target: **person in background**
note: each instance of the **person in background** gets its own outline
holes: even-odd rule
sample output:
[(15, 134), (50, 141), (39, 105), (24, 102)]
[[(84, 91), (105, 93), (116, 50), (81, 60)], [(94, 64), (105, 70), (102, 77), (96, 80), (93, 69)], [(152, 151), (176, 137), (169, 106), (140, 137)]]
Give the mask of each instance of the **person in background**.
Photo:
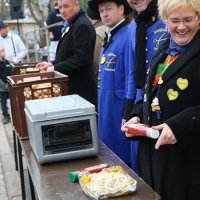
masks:
[(96, 32), (96, 40), (94, 54), (93, 65), (93, 69), (94, 75), (96, 82), (98, 82), (98, 78), (99, 64), (99, 59), (101, 50), (103, 45), (103, 41), (105, 36), (106, 26), (102, 24), (99, 13), (98, 11), (94, 10), (89, 6), (88, 5), (87, 11), (86, 13), (94, 27)]
[[(129, 45), (127, 46), (129, 53), (129, 65), (130, 71), (134, 71), (133, 76), (129, 82), (134, 81), (135, 88), (132, 87), (133, 84), (128, 85), (127, 90), (135, 91), (135, 97), (134, 101), (131, 99), (126, 99), (125, 106), (126, 112), (124, 112), (122, 125), (124, 124), (127, 118), (130, 114), (132, 110), (135, 101), (136, 102), (143, 97), (141, 95), (144, 84), (148, 75), (151, 59), (159, 48), (164, 42), (168, 37), (167, 29), (165, 25), (158, 17), (157, 0), (128, 0), (129, 5), (131, 6), (134, 11), (135, 15), (129, 27)], [(137, 163), (136, 159), (137, 155), (137, 142), (131, 141), (132, 161), (132, 169), (137, 172)]]
[[(56, 60), (55, 59), (55, 56), (58, 43), (58, 42), (60, 38), (62, 33), (61, 32), (63, 27), (62, 23), (61, 25), (58, 25), (48, 28), (49, 32), (50, 40), (50, 49), (49, 47), (50, 56), (49, 60), (52, 61)], [(63, 21), (63, 20), (59, 11), (58, 6), (58, 0), (52, 0), (53, 4), (54, 4), (54, 8), (48, 15), (46, 22), (47, 25), (52, 25)]]
[(128, 4), (125, 0), (92, 0), (88, 2), (88, 3), (91, 8), (99, 12), (103, 24), (107, 25), (106, 35), (103, 47), (101, 51), (99, 68), (98, 85), (98, 135), (101, 140), (115, 153), (125, 162), (130, 165), (130, 156), (131, 151), (130, 146), (130, 142), (123, 134), (120, 129), (121, 128), (120, 123), (122, 119), (122, 112), (123, 104), (125, 97), (133, 98), (132, 93), (128, 94), (125, 93), (125, 90), (128, 84), (127, 81), (130, 74), (126, 64), (128, 60), (126, 56), (127, 55), (126, 48), (128, 44), (128, 23), (125, 19), (125, 15), (131, 13), (132, 11)]
[(9, 26), (7, 23), (1, 22), (0, 23), (0, 46), (4, 48), (5, 50), (6, 57), (5, 57), (10, 63), (14, 64), (22, 62), (24, 57), (27, 55), (28, 51), (24, 44), (19, 36), (15, 34), (9, 33)]
[(7, 104), (7, 100), (9, 96), (8, 93), (8, 89), (7, 76), (11, 75), (13, 71), (11, 66), (9, 62), (5, 59), (5, 50), (4, 48), (0, 46), (0, 93), (1, 105), (3, 117), (3, 124), (6, 124), (10, 122), (10, 116), (8, 112)]
[(93, 26), (80, 7), (80, 4), (78, 0), (58, 0), (58, 7), (62, 17), (67, 23), (68, 25), (64, 31), (59, 41), (56, 53), (56, 57), (55, 61), (51, 62), (45, 62), (39, 63), (36, 67), (42, 70), (52, 71), (55, 70), (60, 72), (69, 76), (68, 87), (68, 94), (77, 94), (84, 98), (95, 105), (97, 105), (97, 100), (96, 85), (93, 74), (93, 67), (92, 67), (95, 42), (96, 34)]
[[(139, 175), (157, 192), (161, 195), (161, 199), (166, 200), (191, 200), (200, 198), (200, 175), (199, 171), (200, 167), (200, 107), (200, 50), (199, 46), (200, 42), (200, 0), (158, 0), (158, 7), (159, 13), (164, 23), (166, 23), (170, 36), (159, 49), (152, 60), (148, 79), (144, 87), (144, 91), (143, 100), (139, 101), (134, 107), (130, 119), (122, 128), (127, 137), (134, 138), (139, 140), (138, 151), (138, 167)], [(134, 132), (131, 134), (125, 126), (131, 123), (143, 123), (150, 126), (159, 131), (160, 135), (158, 139), (153, 139), (145, 137), (135, 137)]]

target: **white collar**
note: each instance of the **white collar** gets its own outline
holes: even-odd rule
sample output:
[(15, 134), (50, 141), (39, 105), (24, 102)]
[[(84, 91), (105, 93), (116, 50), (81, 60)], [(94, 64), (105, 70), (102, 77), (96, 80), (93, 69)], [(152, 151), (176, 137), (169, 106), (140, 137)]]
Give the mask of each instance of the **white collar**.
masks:
[(124, 19), (121, 20), (121, 21), (117, 23), (114, 27), (110, 28), (109, 29), (110, 32), (118, 26), (123, 22), (126, 20)]
[(6, 37), (3, 37), (0, 35), (1, 40), (2, 39), (11, 38), (12, 37), (12, 33), (10, 31)]

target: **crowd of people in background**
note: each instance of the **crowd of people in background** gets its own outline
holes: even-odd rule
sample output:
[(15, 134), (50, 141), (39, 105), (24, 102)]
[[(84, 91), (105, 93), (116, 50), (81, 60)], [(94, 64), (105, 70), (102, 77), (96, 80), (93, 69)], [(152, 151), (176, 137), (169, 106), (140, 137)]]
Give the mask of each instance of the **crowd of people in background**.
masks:
[[(200, 0), (89, 0), (86, 14), (81, 8), (78, 0), (54, 0), (55, 9), (48, 15), (47, 26), (62, 21), (64, 26), (49, 28), (51, 43), (51, 51), (56, 53), (49, 60), (36, 64), (38, 69), (48, 71), (58, 71), (69, 76), (69, 94), (78, 94), (95, 105), (98, 113), (98, 137), (116, 154), (144, 179), (154, 190), (160, 194), (163, 200), (187, 200), (200, 198), (199, 182), (200, 178), (200, 158), (198, 154), (200, 150), (200, 93), (199, 89), (200, 71), (200, 47)], [(1, 22), (0, 28), (0, 73), (5, 75), (0, 77), (0, 91), (2, 108), (4, 117), (9, 115), (6, 109), (5, 101), (8, 97), (8, 90), (2, 91), (2, 85), (6, 85), (6, 77), (12, 72), (1, 73), (6, 68), (6, 64), (20, 62), (28, 51), (18, 36), (8, 35), (8, 24)], [(136, 136), (127, 129), (126, 125), (142, 123), (160, 131), (160, 137), (156, 139), (140, 136)], [(130, 22), (130, 14), (133, 18)]]
[(17, 35), (10, 32), (9, 31), (9, 24), (2, 22), (0, 22), (0, 95), (1, 105), (3, 117), (3, 123), (6, 124), (10, 122), (10, 115), (8, 111), (7, 100), (9, 97), (8, 93), (8, 89), (7, 76), (12, 75), (12, 64), (16, 64), (22, 62), (24, 57), (26, 56), (28, 51), (23, 42), (21, 38)]

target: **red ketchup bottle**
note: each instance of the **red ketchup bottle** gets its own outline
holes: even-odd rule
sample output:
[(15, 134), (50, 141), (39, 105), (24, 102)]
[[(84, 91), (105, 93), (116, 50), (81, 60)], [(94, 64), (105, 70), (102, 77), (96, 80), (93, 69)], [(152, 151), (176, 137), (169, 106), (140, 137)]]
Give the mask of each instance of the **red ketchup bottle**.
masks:
[(149, 127), (148, 125), (138, 123), (136, 124), (127, 124), (126, 127), (128, 129), (128, 133), (133, 134), (135, 136), (146, 136), (151, 138), (156, 139), (159, 137), (160, 133), (158, 130), (154, 130), (154, 129)]

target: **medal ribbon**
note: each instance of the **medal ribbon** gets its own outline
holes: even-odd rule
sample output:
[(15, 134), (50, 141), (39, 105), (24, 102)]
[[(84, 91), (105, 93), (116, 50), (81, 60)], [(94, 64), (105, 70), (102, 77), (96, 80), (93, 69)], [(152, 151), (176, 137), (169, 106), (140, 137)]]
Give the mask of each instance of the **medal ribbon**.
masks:
[(158, 88), (157, 93), (152, 102), (151, 107), (152, 112), (155, 112), (158, 120), (160, 120), (161, 116), (161, 108), (160, 108), (158, 96), (159, 96), (160, 88), (163, 82), (162, 77), (162, 76), (166, 70), (179, 56), (179, 54), (175, 56), (172, 56), (168, 55), (163, 64), (159, 64), (158, 67), (156, 74), (155, 79), (152, 85), (154, 87), (158, 84), (159, 84)]
[(172, 56), (168, 55), (163, 64), (159, 64), (158, 67), (156, 74), (155, 79), (152, 85), (154, 88), (158, 82), (158, 81), (162, 79), (162, 76), (168, 67), (178, 58), (180, 54), (175, 55), (177, 56)]

